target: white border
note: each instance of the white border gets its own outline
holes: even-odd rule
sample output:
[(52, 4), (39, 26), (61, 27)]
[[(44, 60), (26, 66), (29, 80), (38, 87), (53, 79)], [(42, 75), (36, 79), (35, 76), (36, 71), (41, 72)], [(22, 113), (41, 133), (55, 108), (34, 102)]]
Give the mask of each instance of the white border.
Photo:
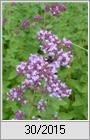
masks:
[(52, 2), (56, 3), (54, 2), (59, 2), (57, 3), (62, 2), (60, 3), (69, 2), (75, 2), (79, 3), (77, 2), (85, 3), (89, 3), (89, 1), (88, 1), (83, 0), (85, 1), (81, 0), (83, 1), (76, 0), (72, 1), (74, 0), (63, 0), (65, 1), (60, 0), (54, 1), (56, 0), (49, 1), (51, 0), (47, 0), (41, 1), (43, 0), (36, 0), (38, 1), (34, 0), (27, 0), (29, 1), (25, 0), (27, 1), (17, 0), (12, 0), (14, 1), (10, 0), (11, 1), (6, 0), (5, 1), (1, 1), (1, 3), (7, 3), (11, 2), (20, 3), (25, 3), (36, 2), (34, 3), (39, 2), (43, 2), (41, 3), (45, 2), (49, 2), (48, 3)]
[(66, 3), (70, 2), (74, 2), (78, 3), (79, 2), (84, 3), (88, 3), (88, 120), (2, 120), (2, 104), (3, 106), (2, 101), (2, 74), (3, 76), (2, 69), (2, 63), (3, 65), (2, 60), (2, 4), (5, 3), (9, 3), (13, 1), (1, 1), (1, 121), (4, 122), (31, 122), (29, 121), (34, 122), (46, 122), (44, 121), (49, 122), (55, 121), (53, 122), (60, 122), (58, 121), (63, 122), (81, 122), (79, 121), (85, 122), (89, 121), (89, 1), (63, 1), (59, 0), (61, 1), (57, 1), (53, 0), (55, 1), (15, 1), (15, 3), (30, 3), (31, 2), (36, 3), (43, 2), (41, 3), (46, 2), (48, 3), (57, 2), (61, 3), (60, 2), (62, 3), (66, 2)]
[(35, 0), (31, 1), (33, 0), (26, 1), (28, 0), (24, 1), (20, 0), (16, 1), (18, 0), (14, 1), (14, 0), (13, 1), (9, 0), (11, 1), (4, 0), (6, 1), (2, 1), (2, 3), (9, 3), (13, 2), (18, 3), (30, 3), (31, 2), (36, 3), (43, 2), (41, 3), (46, 2), (50, 3), (57, 2), (62, 2), (60, 3), (69, 2), (76, 2), (76, 3), (80, 2), (83, 3), (81, 2), (85, 3), (89, 3), (89, 1), (84, 1), (76, 0), (78, 1), (74, 0), (74, 1), (71, 0), (67, 1), (69, 0), (64, 1), (60, 0), (55, 1), (55, 0), (50, 1), (46, 0), (42, 1), (43, 0), (36, 0), (38, 1)]

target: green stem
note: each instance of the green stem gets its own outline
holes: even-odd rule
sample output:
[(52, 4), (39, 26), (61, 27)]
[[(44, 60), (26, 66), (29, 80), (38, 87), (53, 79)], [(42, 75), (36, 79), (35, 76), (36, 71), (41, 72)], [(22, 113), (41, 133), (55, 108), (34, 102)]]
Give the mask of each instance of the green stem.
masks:
[(46, 19), (45, 11), (44, 13), (44, 28), (45, 26), (45, 17)]
[(88, 52), (88, 50), (84, 48), (83, 48), (80, 46), (76, 44), (72, 43), (72, 44), (81, 49), (87, 52)]

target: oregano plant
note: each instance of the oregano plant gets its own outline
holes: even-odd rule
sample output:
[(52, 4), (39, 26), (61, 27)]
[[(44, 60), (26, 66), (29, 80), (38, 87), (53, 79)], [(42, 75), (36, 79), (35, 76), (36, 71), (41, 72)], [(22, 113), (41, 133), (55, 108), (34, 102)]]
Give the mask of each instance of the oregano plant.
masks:
[[(72, 64), (74, 57), (73, 50), (73, 46), (78, 47), (82, 49), (87, 52), (87, 50), (75, 44), (70, 40), (66, 38), (60, 39), (52, 30), (45, 28), (45, 14), (46, 15), (51, 15), (54, 19), (58, 18), (63, 15), (61, 14), (69, 9), (69, 8), (62, 4), (52, 4), (46, 5), (45, 3), (45, 7), (43, 9), (43, 14), (44, 16), (40, 15), (34, 15), (33, 17), (33, 21), (38, 23), (41, 22), (44, 24), (41, 28), (37, 33), (36, 36), (38, 44), (39, 44), (37, 54), (36, 52), (29, 55), (29, 58), (26, 60), (21, 62), (20, 64), (16, 65), (16, 71), (18, 76), (23, 77), (24, 81), (21, 81), (19, 85), (10, 89), (9, 90), (7, 94), (7, 100), (18, 104), (18, 108), (14, 113), (12, 119), (18, 120), (29, 119), (35, 120), (44, 119), (52, 119), (56, 120), (61, 119), (58, 117), (59, 111), (60, 102), (62, 103), (63, 100), (70, 97), (73, 93), (73, 89), (58, 77), (58, 71), (62, 71), (62, 68), (66, 69), (68, 68), (72, 69)], [(21, 23), (19, 28), (22, 30), (27, 28), (28, 26), (32, 27), (34, 26), (33, 22), (31, 25), (28, 19), (26, 19)], [(23, 108), (24, 108), (28, 109), (28, 114), (24, 112)], [(53, 107), (54, 101), (58, 101), (55, 107)], [(18, 34), (20, 29), (16, 29), (16, 34)], [(29, 109), (27, 107), (28, 103), (30, 105)], [(51, 110), (47, 108), (51, 107)]]

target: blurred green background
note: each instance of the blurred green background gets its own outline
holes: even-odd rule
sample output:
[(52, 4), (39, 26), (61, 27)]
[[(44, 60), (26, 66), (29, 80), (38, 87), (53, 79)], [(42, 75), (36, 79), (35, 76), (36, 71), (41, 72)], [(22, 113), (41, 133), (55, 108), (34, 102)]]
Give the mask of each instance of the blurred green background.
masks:
[[(14, 114), (17, 109), (21, 109), (25, 114), (25, 118), (23, 119), (31, 119), (33, 115), (34, 116), (38, 116), (42, 119), (49, 120), (53, 119), (53, 116), (54, 112), (58, 112), (59, 118), (59, 119), (64, 120), (84, 120), (88, 119), (88, 53), (81, 49), (75, 46), (73, 46), (73, 53), (74, 57), (72, 62), (70, 68), (61, 68), (58, 72), (59, 79), (60, 79), (68, 85), (68, 87), (72, 89), (72, 94), (69, 98), (65, 98), (65, 99), (61, 101), (57, 99), (46, 96), (43, 97), (41, 93), (33, 94), (32, 91), (26, 91), (25, 95), (30, 101), (34, 99), (34, 104), (29, 103), (25, 105), (20, 105), (19, 103), (6, 100), (6, 95), (9, 90), (10, 89), (18, 85), (23, 81), (24, 77), (21, 77), (17, 75), (16, 70), (16, 65), (23, 61), (27, 60), (30, 54), (33, 53), (37, 53), (40, 44), (38, 40), (37, 39), (37, 32), (42, 28), (49, 30), (50, 30), (61, 38), (65, 37), (69, 39), (74, 43), (86, 49), (88, 49), (88, 4), (86, 3), (74, 3), (71, 2), (67, 3), (62, 3), (69, 8), (68, 9), (67, 11), (61, 13), (59, 17), (55, 17), (53, 16), (49, 13), (45, 13), (44, 10), (45, 5), (51, 3), (3, 3), (2, 9), (3, 11), (3, 36), (2, 34), (3, 42), (3, 94), (3, 119), (7, 120), (12, 119), (14, 118)], [(37, 111), (36, 104), (42, 97), (48, 101), (48, 107), (45, 111), (41, 113)], [(30, 25), (27, 27), (23, 29), (20, 28), (21, 23), (26, 19), (30, 20)], [(35, 22), (32, 17), (36, 15), (41, 15), (43, 18), (43, 20), (39, 22)]]

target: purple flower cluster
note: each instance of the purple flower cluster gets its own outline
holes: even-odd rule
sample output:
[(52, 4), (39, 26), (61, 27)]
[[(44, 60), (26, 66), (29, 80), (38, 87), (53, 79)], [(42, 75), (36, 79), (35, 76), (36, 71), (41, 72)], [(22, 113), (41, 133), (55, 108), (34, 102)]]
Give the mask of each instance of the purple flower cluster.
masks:
[[(71, 94), (72, 90), (68, 88), (66, 84), (61, 82), (58, 78), (56, 73), (57, 73), (59, 67), (62, 66), (66, 66), (69, 64), (72, 57), (72, 52), (71, 50), (72, 46), (72, 42), (66, 39), (63, 40), (63, 41), (59, 39), (56, 35), (54, 35), (50, 32), (49, 31), (41, 30), (42, 31), (38, 32), (38, 39), (45, 43), (41, 46), (40, 46), (43, 52), (49, 55), (47, 56), (50, 57), (51, 57), (52, 61), (50, 62), (48, 62), (48, 58), (43, 58), (45, 57), (35, 54), (31, 54), (27, 62), (21, 62), (18, 66), (17, 64), (16, 70), (19, 75), (23, 75), (26, 77), (25, 81), (23, 81), (19, 87), (11, 89), (8, 93), (8, 99), (19, 101), (22, 103), (26, 103), (27, 101), (23, 98), (23, 94), (25, 90), (25, 89), (34, 87), (34, 90), (41, 89), (43, 89), (44, 92), (49, 94), (51, 96), (62, 98)], [(64, 52), (62, 48), (58, 48), (57, 45), (57, 41), (61, 42), (60, 43), (60, 45), (62, 45), (69, 49), (68, 51)], [(44, 84), (42, 88), (42, 83), (43, 79), (45, 84)]]
[(23, 112), (21, 110), (17, 110), (15, 113), (15, 120), (22, 120), (24, 116)]
[(22, 89), (23, 89), (27, 88), (31, 86), (38, 87), (40, 84), (41, 86), (41, 83), (42, 79), (46, 79), (44, 78), (49, 76), (47, 75), (46, 71), (50, 72), (48, 71), (51, 71), (48, 69), (51, 69), (46, 66), (48, 66), (48, 62), (45, 61), (43, 57), (36, 54), (33, 55), (31, 54), (27, 62), (20, 62), (22, 63), (18, 65), (16, 69), (16, 70), (18, 74), (22, 74), (26, 76), (26, 80), (22, 83), (21, 88)]
[[(42, 86), (41, 85), (42, 80), (45, 80), (45, 87), (43, 87), (45, 92), (50, 94), (50, 96), (54, 96), (59, 97), (69, 96), (71, 93), (71, 89), (68, 89), (66, 85), (59, 80), (58, 79), (56, 74), (55, 74), (57, 71), (58, 66), (59, 68), (60, 62), (59, 65), (57, 61), (56, 61), (49, 64), (46, 59), (45, 61), (44, 58), (41, 56), (35, 55), (31, 55), (28, 60), (27, 63), (23, 62), (19, 65), (17, 66), (17, 70), (18, 74), (24, 74), (26, 76), (26, 80), (23, 82), (22, 82), (21, 86), (20, 86), (22, 90), (24, 90), (28, 88), (33, 87), (37, 89), (37, 88)], [(21, 64), (26, 64), (26, 66), (24, 65)], [(64, 64), (65, 66), (64, 62), (61, 64)]]
[(42, 19), (42, 17), (38, 15), (36, 16), (34, 16), (33, 19), (35, 21), (41, 21)]
[(21, 23), (20, 28), (24, 28), (30, 25), (29, 19), (28, 21), (27, 19), (25, 20)]
[(57, 16), (58, 15), (62, 12), (67, 10), (67, 7), (63, 5), (58, 4), (54, 5), (49, 5), (51, 6), (47, 5), (46, 4), (45, 11), (48, 12), (50, 11), (51, 12), (53, 16)]
[(37, 107), (37, 109), (40, 111), (44, 111), (46, 109), (47, 105), (47, 101), (46, 101), (42, 99), (38, 102)]
[[(72, 50), (71, 52), (72, 46), (72, 42), (70, 40), (64, 39), (63, 40), (59, 39), (56, 35), (52, 34), (52, 32), (45, 30), (41, 30), (36, 34), (38, 35), (38, 39), (43, 42), (45, 42), (44, 44), (40, 46), (42, 51), (45, 53), (47, 53), (49, 56), (53, 57), (54, 61), (54, 65), (56, 63), (57, 66), (64, 66), (68, 65), (72, 57)], [(65, 47), (70, 50), (66, 51), (68, 52), (64, 52), (62, 48), (59, 48), (56, 46), (60, 45)]]
[(19, 87), (11, 89), (10, 90), (7, 94), (7, 100), (9, 100), (9, 99), (13, 101), (14, 101), (14, 100), (19, 102), (23, 104), (26, 104), (27, 102), (23, 96), (23, 92), (21, 88)]
[(61, 41), (61, 43), (62, 45), (70, 49), (72, 48), (72, 42), (69, 40), (65, 38)]
[(69, 49), (72, 49), (72, 42), (69, 40), (65, 38), (63, 40), (59, 39), (57, 35), (55, 35), (50, 31), (44, 30), (40, 30), (37, 34), (39, 40), (41, 41), (45, 41), (47, 43), (53, 43), (55, 45), (60, 45), (65, 47)]
[[(38, 37), (39, 40), (42, 41), (43, 45), (40, 46), (42, 51), (48, 55), (48, 56), (52, 58), (52, 62), (48, 64), (48, 67), (51, 68), (51, 73), (49, 75), (45, 89), (50, 95), (50, 96), (54, 96), (60, 98), (64, 98), (62, 97), (69, 96), (71, 94), (72, 90), (68, 88), (66, 84), (61, 82), (57, 77), (56, 72), (57, 74), (57, 69), (61, 66), (67, 66), (70, 62), (71, 58), (73, 57), (72, 52), (72, 42), (70, 40), (64, 39), (63, 40), (59, 39), (56, 35), (52, 34), (52, 32), (46, 30), (42, 30), (37, 33)], [(57, 42), (59, 42), (59, 46), (60, 45), (65, 47), (70, 50), (67, 51), (65, 53), (64, 50), (61, 48), (57, 48), (58, 44)]]
[(50, 93), (50, 96), (61, 98), (66, 97), (67, 95), (67, 97), (71, 94), (72, 90), (68, 88), (66, 84), (61, 82), (61, 81), (54, 77), (52, 77), (48, 80), (46, 88), (48, 90), (46, 91)]
[(16, 69), (16, 70), (18, 74), (22, 74), (22, 75), (26, 76), (26, 80), (23, 82), (22, 82), (21, 86), (20, 86), (22, 90), (24, 90), (29, 87), (31, 86), (36, 87), (40, 86), (43, 79), (44, 80), (45, 80), (46, 83), (50, 78), (51, 77), (55, 77), (55, 75), (54, 75), (56, 71), (56, 67), (54, 63), (49, 64), (47, 61), (47, 59), (45, 59), (41, 56), (36, 54), (33, 55), (31, 54), (27, 62), (20, 62), (22, 63), (18, 65)]

